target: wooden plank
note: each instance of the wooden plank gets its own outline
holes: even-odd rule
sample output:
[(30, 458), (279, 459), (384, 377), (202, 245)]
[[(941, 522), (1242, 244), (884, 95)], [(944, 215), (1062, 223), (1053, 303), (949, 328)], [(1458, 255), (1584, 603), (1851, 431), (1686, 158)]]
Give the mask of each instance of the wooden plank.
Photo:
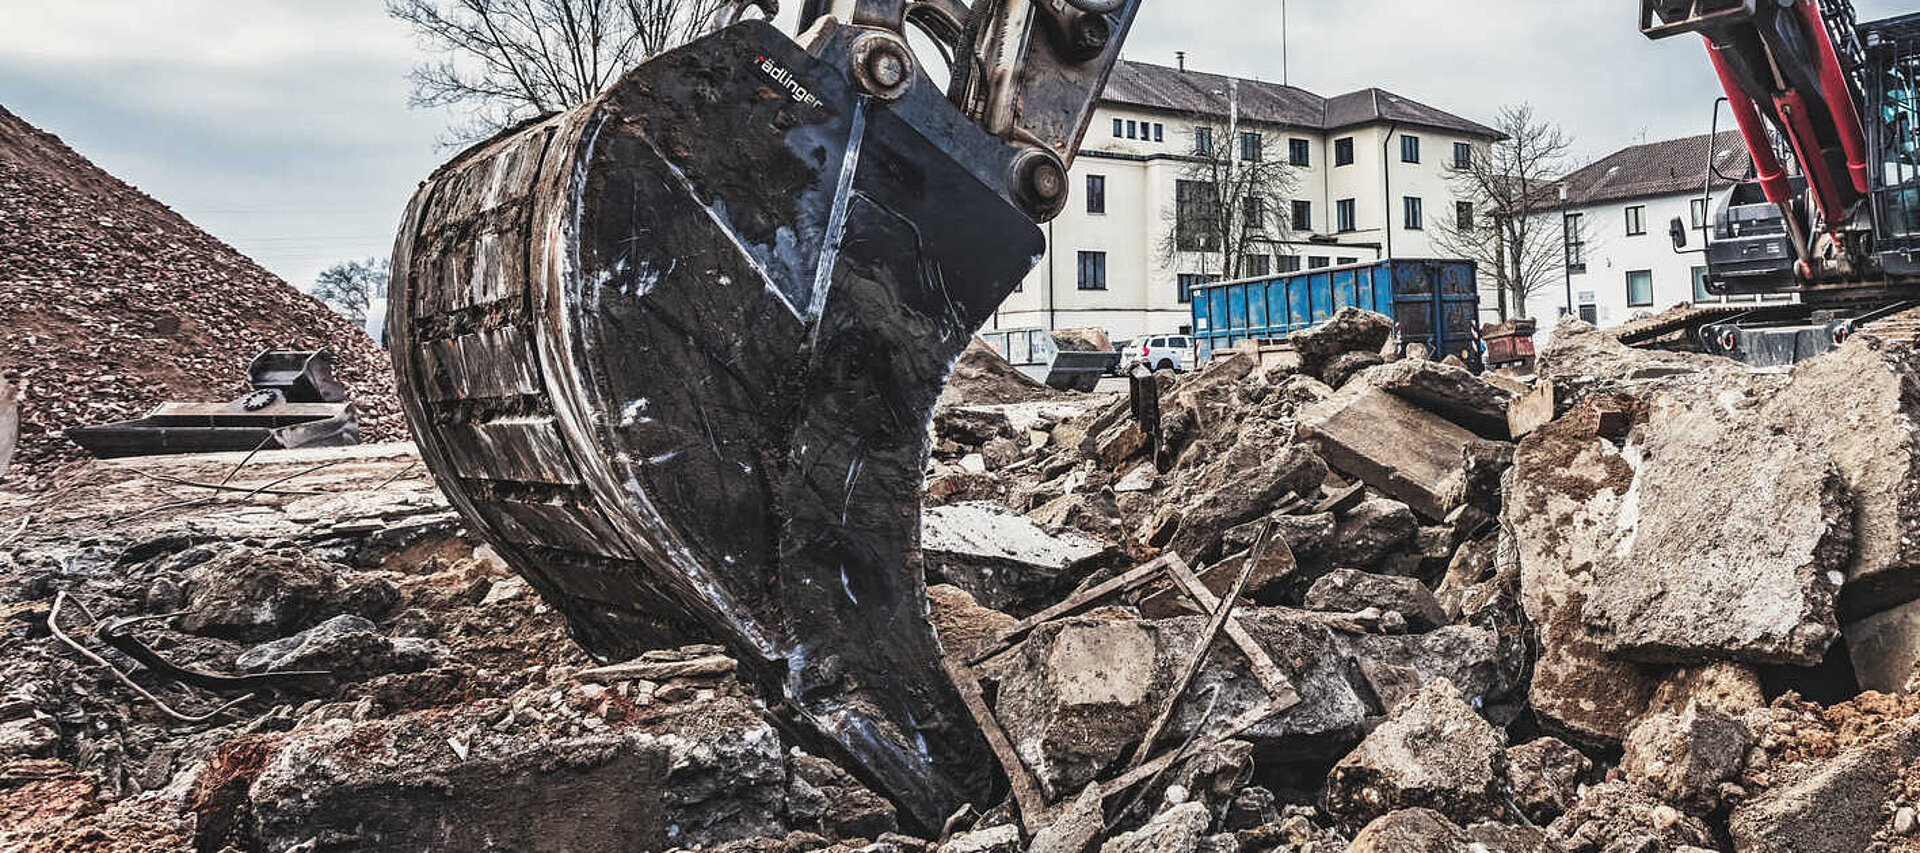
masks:
[(942, 661), (949, 677), (1004, 770), (1020, 812), (1021, 821), (1029, 836), (1046, 824), (1051, 810), (1036, 780), (1023, 762), (985, 699), (977, 675), (971, 667), (953, 658)]
[(1140, 765), (1146, 758), (1208, 656), (1213, 642), (1227, 622), (1234, 607), (1243, 591), (1254, 566), (1264, 554), (1267, 541), (1271, 538), (1273, 525), (1267, 523), (1248, 560), (1244, 561), (1241, 569), (1225, 597), (1219, 601), (1183, 667), (1129, 762), (1129, 768)]
[(1070, 614), (1084, 608), (1101, 599), (1143, 585), (1164, 569), (1173, 555), (1168, 554), (1068, 598), (1026, 618), (999, 634), (992, 643), (979, 648), (966, 660), (969, 665), (978, 665), (1010, 647), (1039, 625)]
[[(1298, 704), (1300, 700), (1291, 682), (1272, 660), (1269, 654), (1236, 619), (1230, 616), (1224, 630), (1227, 635), (1249, 659), (1253, 673), (1274, 700), (1281, 703), (1284, 708)], [(1169, 567), (1169, 572), (1184, 591), (1209, 612), (1219, 608), (1220, 601), (1198, 576), (1176, 557)], [(1279, 546), (1286, 547), (1282, 541)]]

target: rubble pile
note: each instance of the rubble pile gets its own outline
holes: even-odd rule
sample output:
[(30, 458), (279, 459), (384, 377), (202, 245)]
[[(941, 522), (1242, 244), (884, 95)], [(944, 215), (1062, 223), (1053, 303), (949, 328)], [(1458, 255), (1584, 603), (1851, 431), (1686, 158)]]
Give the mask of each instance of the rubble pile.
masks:
[[(1920, 388), (1911, 351), (1866, 335), (1786, 373), (1755, 373), (1703, 356), (1635, 350), (1570, 319), (1524, 381), (1392, 353), (1383, 318), (1347, 311), (1291, 353), (1225, 352), (1193, 374), (1143, 377), (1140, 398), (1026, 388), (982, 350), (934, 419), (920, 546), (933, 620), (959, 693), (1005, 775), (1006, 799), (963, 810), (941, 826), (918, 826), (844, 766), (777, 725), (728, 648), (693, 645), (611, 662), (585, 659), (538, 596), (465, 533), (404, 446), (266, 453), (233, 472), (234, 457), (100, 463), (64, 472), (56, 490), (0, 497), (0, 674), (0, 799), (25, 818), (0, 831), (0, 844), (43, 849), (315, 850), (488, 849), (1134, 853), (1886, 851), (1920, 849), (1920, 624), (1912, 531)], [(236, 698), (130, 654), (129, 633), (176, 667), (253, 678), (254, 695), (204, 721), (185, 722)], [(153, 695), (148, 700), (50, 631), (49, 619)], [(240, 493), (205, 488), (230, 474)]]
[(34, 485), (54, 466), (85, 454), (59, 434), (64, 429), (140, 417), (163, 400), (230, 400), (247, 391), (246, 365), (268, 349), (333, 350), (338, 378), (350, 388), (364, 441), (389, 441), (405, 437), (387, 357), (363, 332), (156, 201), (103, 171), (43, 131), (0, 108), (0, 333), (0, 384), (10, 384), (19, 395), (19, 444), (7, 482)]

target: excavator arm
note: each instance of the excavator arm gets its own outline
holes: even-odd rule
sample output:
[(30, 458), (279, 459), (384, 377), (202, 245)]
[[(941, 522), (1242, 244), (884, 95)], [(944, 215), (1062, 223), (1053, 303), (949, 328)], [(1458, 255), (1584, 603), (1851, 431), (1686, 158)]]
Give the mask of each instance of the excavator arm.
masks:
[[(1067, 170), (1140, 0), (810, 0), (797, 39), (739, 13), (709, 36), (646, 62), (592, 101), (513, 129), (462, 153), (423, 183), (409, 205), (394, 248), (389, 327), (402, 401), (424, 460), (464, 520), (565, 617), (574, 637), (599, 659), (624, 659), (664, 644), (718, 640), (741, 656), (793, 736), (842, 759), (922, 826), (935, 827), (963, 801), (986, 802), (1000, 784), (993, 759), (942, 668), (941, 646), (930, 624), (917, 546), (921, 488), (932, 409), (955, 358), (1045, 250), (1038, 224), (1067, 204)], [(925, 31), (952, 70), (943, 92), (905, 39), (909, 26)]]
[[(1857, 281), (1872, 274), (1872, 249), (1870, 212), (1863, 203), (1871, 192), (1866, 136), (1859, 112), (1861, 53), (1849, 0), (1641, 0), (1640, 26), (1644, 34), (1657, 40), (1685, 33), (1701, 34), (1753, 161), (1756, 180), (1767, 202), (1778, 208), (1792, 254), (1794, 279), (1803, 284), (1830, 281)], [(1783, 139), (1798, 176), (1791, 178), (1769, 130)], [(1796, 206), (1799, 182), (1812, 202), (1809, 215)], [(1757, 253), (1778, 243), (1750, 243)]]

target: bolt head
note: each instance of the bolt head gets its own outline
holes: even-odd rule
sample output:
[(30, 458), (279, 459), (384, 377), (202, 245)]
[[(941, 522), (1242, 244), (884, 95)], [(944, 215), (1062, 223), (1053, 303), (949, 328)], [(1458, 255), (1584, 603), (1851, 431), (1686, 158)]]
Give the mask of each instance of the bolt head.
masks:
[(907, 64), (903, 58), (891, 50), (876, 50), (868, 57), (867, 70), (874, 82), (883, 88), (891, 89), (904, 83), (907, 77)]
[(1047, 160), (1035, 165), (1030, 175), (1030, 186), (1037, 197), (1050, 201), (1059, 199), (1066, 191), (1066, 176), (1057, 163)]

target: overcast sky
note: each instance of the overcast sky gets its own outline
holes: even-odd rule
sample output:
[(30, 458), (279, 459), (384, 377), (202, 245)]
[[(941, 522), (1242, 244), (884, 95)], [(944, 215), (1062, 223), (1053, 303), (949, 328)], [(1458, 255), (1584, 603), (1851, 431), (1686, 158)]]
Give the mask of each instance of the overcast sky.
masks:
[[(0, 103), (302, 287), (333, 261), (386, 254), (409, 192), (448, 154), (435, 145), (450, 116), (408, 108), (406, 74), (420, 55), (408, 31), (385, 17), (379, 0), (0, 0)], [(1373, 85), (1485, 122), (1504, 104), (1528, 102), (1574, 135), (1582, 157), (1595, 157), (1636, 141), (1706, 132), (1717, 87), (1701, 46), (1691, 37), (1651, 44), (1636, 33), (1634, 0), (1290, 0), (1286, 76), (1290, 83), (1327, 96)], [(1281, 0), (1149, 0), (1129, 41), (1128, 58), (1171, 65), (1176, 51), (1188, 51), (1190, 68), (1274, 80), (1282, 79)], [(1910, 11), (1917, 0), (1856, 0), (1863, 21)]]

